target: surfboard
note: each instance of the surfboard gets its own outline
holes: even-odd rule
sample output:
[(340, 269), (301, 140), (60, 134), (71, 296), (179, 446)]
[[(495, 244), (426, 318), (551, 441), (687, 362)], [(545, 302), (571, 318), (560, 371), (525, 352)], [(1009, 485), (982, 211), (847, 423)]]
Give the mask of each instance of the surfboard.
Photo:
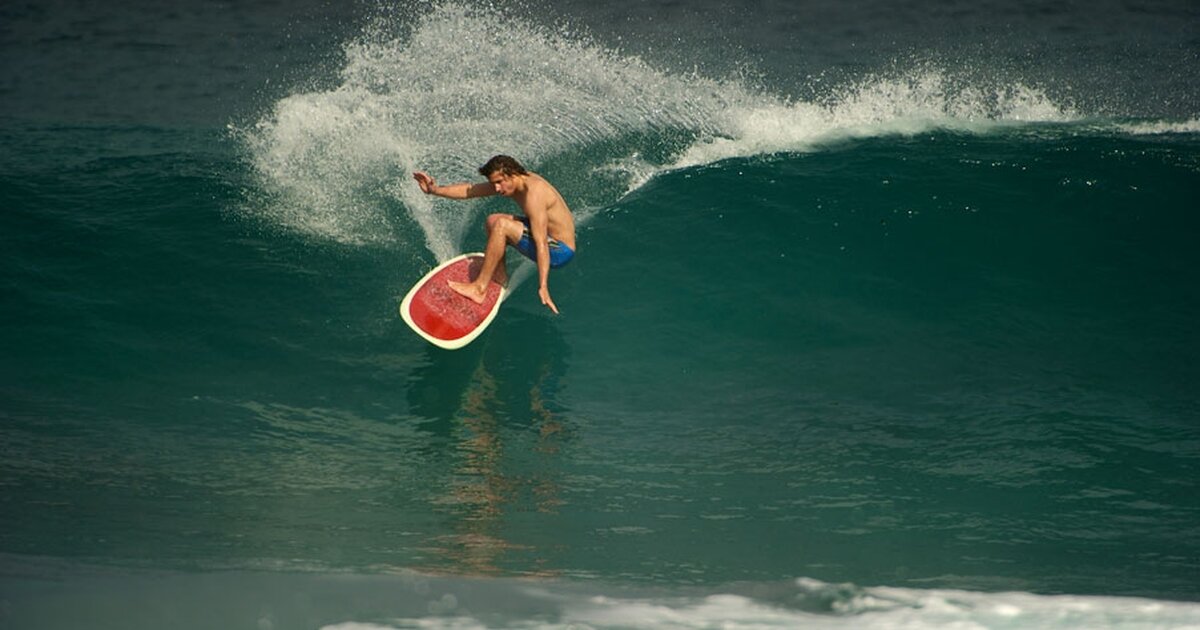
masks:
[(494, 318), (507, 292), (507, 288), (490, 281), (483, 303), (478, 303), (455, 292), (446, 283), (451, 280), (465, 282), (476, 277), (485, 257), (482, 252), (464, 254), (442, 263), (430, 271), (412, 287), (400, 305), (400, 313), (405, 322), (419, 335), (434, 345), (446, 349), (458, 349), (470, 343), (484, 331)]

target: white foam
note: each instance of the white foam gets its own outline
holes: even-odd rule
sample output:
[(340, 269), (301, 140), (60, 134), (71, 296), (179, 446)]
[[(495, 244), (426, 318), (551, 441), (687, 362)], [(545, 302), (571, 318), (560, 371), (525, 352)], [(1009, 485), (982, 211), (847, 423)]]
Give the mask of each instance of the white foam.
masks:
[(483, 627), (534, 628), (553, 630), (661, 629), (678, 630), (721, 628), (727, 630), (765, 630), (779, 628), (806, 628), (870, 630), (996, 630), (1022, 628), (1104, 628), (1122, 630), (1200, 630), (1200, 604), (1114, 597), (1047, 596), (1016, 592), (990, 593), (950, 590), (924, 590), (887, 587), (860, 589), (846, 585), (825, 585), (811, 579), (805, 589), (832, 589), (844, 594), (833, 602), (832, 612), (811, 612), (766, 603), (744, 596), (731, 594), (651, 599), (630, 599), (601, 596), (558, 598), (564, 604), (552, 621), (533, 619), (512, 619), (501, 625), (489, 625), (470, 615), (398, 619), (384, 625), (362, 624), (341, 624), (326, 626), (326, 630), (381, 630), (385, 628), (431, 628), (454, 630)]
[(1134, 135), (1195, 134), (1200, 132), (1200, 118), (1186, 121), (1151, 121), (1122, 124), (1117, 127), (1122, 131)]

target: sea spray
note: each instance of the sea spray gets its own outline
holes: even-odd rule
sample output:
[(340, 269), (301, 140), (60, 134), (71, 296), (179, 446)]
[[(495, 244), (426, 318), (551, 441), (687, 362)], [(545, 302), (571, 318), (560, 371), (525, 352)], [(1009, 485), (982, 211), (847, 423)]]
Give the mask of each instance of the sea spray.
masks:
[(477, 165), (494, 153), (514, 154), (532, 167), (556, 169), (565, 195), (603, 206), (665, 169), (703, 165), (727, 158), (812, 150), (832, 141), (889, 134), (911, 134), (933, 128), (983, 131), (1003, 122), (1064, 121), (1073, 115), (1037, 90), (1020, 84), (991, 87), (963, 84), (937, 68), (921, 68), (911, 75), (869, 77), (819, 102), (793, 101), (739, 83), (659, 71), (643, 60), (601, 47), (585, 38), (544, 29), (493, 10), (447, 3), (434, 8), (400, 37), (392, 37), (387, 22), (380, 22), (346, 45), (340, 85), (331, 90), (295, 94), (279, 101), (246, 136), (254, 165), (273, 201), (257, 209), (279, 224), (308, 235), (348, 243), (415, 243), (403, 225), (415, 222), (424, 245), (440, 261), (457, 253), (470, 227), (479, 223), (475, 211), (423, 196), (407, 176), (414, 169), (428, 170), (443, 182), (474, 178)]
[(394, 223), (410, 219), (420, 226), (426, 246), (439, 260), (452, 256), (475, 217), (442, 201), (429, 202), (406, 180), (408, 171), (423, 168), (443, 181), (474, 178), (477, 165), (494, 153), (510, 153), (535, 168), (557, 155), (650, 129), (684, 129), (699, 133), (714, 132), (713, 113), (729, 109), (728, 94), (741, 99), (741, 92), (724, 90), (719, 84), (660, 74), (641, 61), (511, 20), (489, 10), (446, 4), (425, 15), (407, 39), (388, 39), (379, 28), (346, 45), (341, 85), (330, 91), (294, 94), (282, 100), (246, 135), (251, 157), (265, 187), (274, 193), (272, 204), (258, 209), (282, 225), (306, 234), (347, 243), (391, 241), (396, 233)]

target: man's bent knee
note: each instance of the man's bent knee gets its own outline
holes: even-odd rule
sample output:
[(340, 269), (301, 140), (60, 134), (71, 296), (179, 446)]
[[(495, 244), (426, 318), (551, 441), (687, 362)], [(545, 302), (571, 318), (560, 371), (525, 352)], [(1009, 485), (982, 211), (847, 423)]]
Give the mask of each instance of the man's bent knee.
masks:
[(515, 218), (511, 215), (503, 214), (490, 215), (487, 222), (488, 226), (488, 235), (499, 233), (504, 235), (507, 241), (514, 243), (522, 237), (525, 229), (525, 224)]
[(498, 227), (502, 227), (505, 221), (511, 221), (512, 219), (511, 215), (502, 213), (496, 213), (488, 216), (486, 223), (486, 229), (489, 233), (497, 229)]

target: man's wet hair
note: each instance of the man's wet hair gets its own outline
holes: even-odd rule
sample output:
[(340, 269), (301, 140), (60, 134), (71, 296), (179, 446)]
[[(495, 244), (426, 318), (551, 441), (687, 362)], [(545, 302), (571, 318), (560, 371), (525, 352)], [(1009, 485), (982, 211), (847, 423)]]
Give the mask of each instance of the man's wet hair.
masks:
[(509, 156), (503, 155), (496, 155), (487, 161), (483, 166), (479, 168), (479, 173), (485, 177), (490, 177), (491, 174), (498, 172), (508, 176), (515, 175), (527, 175), (528, 173), (522, 165), (515, 159)]

